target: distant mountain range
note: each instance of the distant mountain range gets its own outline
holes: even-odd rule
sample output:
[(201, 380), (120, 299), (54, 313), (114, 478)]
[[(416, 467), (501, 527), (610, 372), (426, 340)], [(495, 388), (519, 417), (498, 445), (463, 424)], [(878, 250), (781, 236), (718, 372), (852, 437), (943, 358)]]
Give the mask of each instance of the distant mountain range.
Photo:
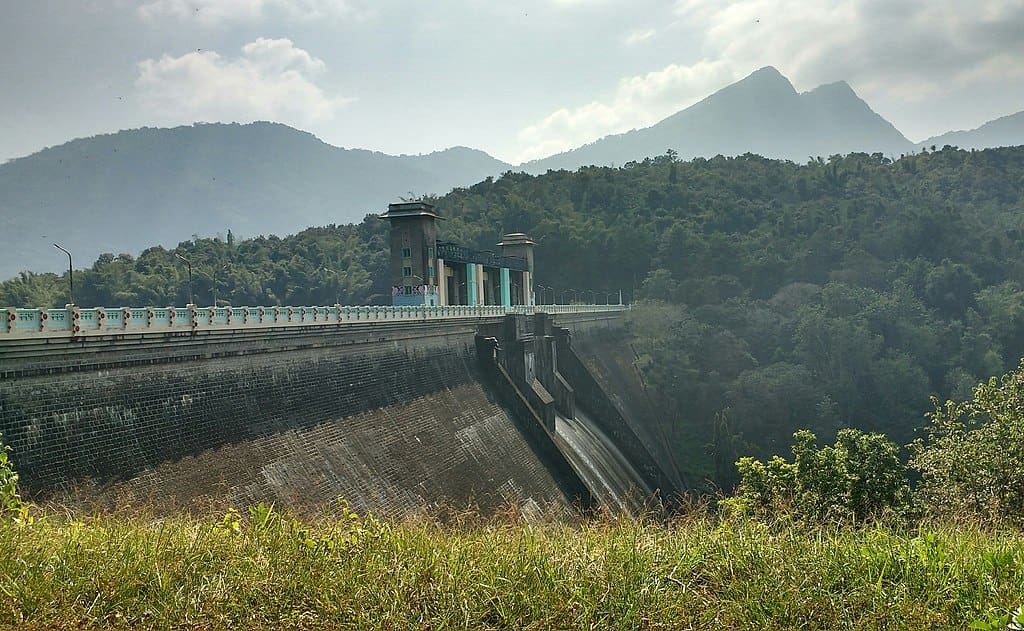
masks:
[(0, 166), (0, 276), (6, 279), (24, 269), (50, 271), (62, 269), (61, 254), (50, 243), (56, 241), (74, 253), (76, 265), (90, 265), (100, 253), (136, 252), (155, 243), (172, 247), (196, 234), (203, 236), (224, 235), (230, 228), (236, 236), (287, 235), (309, 226), (358, 222), (368, 213), (384, 212), (389, 201), (449, 190), (455, 186), (474, 183), (510, 167), (480, 151), (459, 147), (420, 156), (395, 156), (327, 145), (308, 133), (275, 123), (201, 124), (170, 129), (140, 129), (76, 140)]
[(930, 146), (950, 144), (970, 148), (1024, 144), (1024, 112), (998, 119), (971, 131), (950, 132), (915, 145), (872, 109), (844, 82), (832, 83), (801, 94), (774, 68), (766, 67), (648, 128), (613, 135), (570, 151), (514, 167), (475, 149), (457, 147), (425, 155), (399, 156), (327, 145), (310, 134), (277, 123), (199, 124), (169, 129), (146, 128), (76, 140), (0, 165), (0, 279), (12, 276), (21, 270), (54, 271), (61, 269), (63, 255), (52, 247), (54, 240), (75, 253), (77, 266), (89, 265), (101, 252), (131, 252), (156, 244), (172, 247), (195, 234), (209, 236), (231, 230), (239, 237), (292, 233), (309, 226), (359, 221), (368, 213), (382, 212), (396, 198), (443, 193), (513, 169), (534, 173), (592, 165), (618, 165), (675, 150), (682, 159), (751, 153), (803, 162), (812, 157), (861, 151), (896, 156)]
[(682, 159), (751, 153), (803, 162), (810, 157), (861, 151), (900, 155), (914, 150), (914, 146), (893, 125), (871, 110), (845, 82), (832, 83), (801, 94), (774, 68), (766, 67), (650, 127), (604, 138), (577, 149), (525, 164), (524, 169), (534, 172), (588, 165), (622, 164), (627, 161), (663, 154), (671, 147)]
[(1024, 111), (991, 121), (975, 129), (967, 131), (954, 131), (930, 138), (918, 144), (919, 148), (932, 147), (941, 148), (946, 145), (956, 146), (963, 149), (981, 149), (995, 147), (1024, 145)]

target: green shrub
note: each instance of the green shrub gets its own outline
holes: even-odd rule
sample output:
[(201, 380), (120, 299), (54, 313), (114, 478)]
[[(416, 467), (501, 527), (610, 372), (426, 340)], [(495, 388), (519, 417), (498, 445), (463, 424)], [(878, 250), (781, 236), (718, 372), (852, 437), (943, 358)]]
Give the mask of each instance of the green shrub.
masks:
[(793, 462), (775, 456), (766, 463), (750, 457), (741, 458), (737, 463), (741, 480), (735, 496), (721, 502), (724, 507), (747, 514), (793, 512), (798, 516), (813, 519), (833, 518), (862, 520), (877, 518), (887, 514), (904, 514), (910, 506), (910, 494), (905, 466), (900, 461), (897, 446), (881, 434), (870, 434), (850, 428), (839, 431), (834, 445), (817, 448), (815, 435), (806, 429), (794, 432)]
[(20, 496), (17, 485), (19, 477), (9, 456), (10, 447), (4, 444), (0, 434), (0, 518), (14, 517), (16, 519), (24, 519), (27, 515), (27, 508)]
[(910, 444), (912, 455), (910, 466), (922, 475), (917, 489), (929, 510), (943, 514), (970, 513), (996, 520), (1024, 521), (1024, 421), (1024, 361), (1021, 367), (1007, 374), (976, 386), (971, 400), (962, 402), (947, 401), (943, 404), (933, 397), (934, 411), (929, 414), (925, 437)]

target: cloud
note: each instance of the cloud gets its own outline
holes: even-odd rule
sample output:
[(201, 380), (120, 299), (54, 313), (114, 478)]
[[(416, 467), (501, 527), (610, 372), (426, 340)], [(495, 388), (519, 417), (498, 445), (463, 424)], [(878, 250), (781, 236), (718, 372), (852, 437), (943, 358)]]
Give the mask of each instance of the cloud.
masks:
[(620, 80), (618, 89), (607, 99), (556, 111), (518, 132), (524, 161), (572, 148), (631, 128), (648, 126), (762, 66), (774, 65), (801, 90), (844, 79), (870, 103), (911, 104), (978, 84), (1024, 76), (1024, 3), (1019, 0), (990, 0), (980, 4), (945, 0), (924, 3), (917, 0), (845, 0), (833, 2), (809, 2), (805, 0), (677, 0), (661, 31), (639, 30), (626, 34), (623, 44), (636, 44), (663, 33), (699, 44), (695, 60), (669, 65), (660, 70)]
[(581, 7), (593, 7), (605, 4), (607, 0), (549, 0), (551, 6), (557, 9), (565, 9)]
[(255, 21), (271, 16), (300, 21), (313, 21), (327, 19), (356, 17), (362, 13), (351, 0), (149, 0), (138, 8), (139, 16), (148, 21), (158, 21), (168, 18), (183, 20), (193, 20), (203, 26), (212, 27), (227, 22), (248, 22)]
[(839, 79), (847, 80), (864, 94), (904, 100), (922, 99), (965, 85), (986, 75), (1021, 72), (1020, 60), (1024, 53), (1024, 4), (1017, 0), (994, 0), (979, 4), (954, 2), (920, 2), (916, 0), (848, 0), (841, 2), (821, 3), (802, 0), (678, 0), (675, 11), (681, 25), (702, 35), (702, 52), (704, 59), (726, 59), (739, 66), (775, 65), (797, 85), (808, 88)]
[(243, 46), (241, 56), (235, 59), (226, 59), (214, 51), (196, 51), (177, 57), (166, 55), (157, 60), (147, 59), (138, 64), (139, 75), (134, 83), (141, 102), (155, 114), (178, 121), (235, 121), (264, 119), (303, 124), (331, 118), (337, 110), (352, 99), (328, 96), (313, 80), (327, 69), (324, 62), (295, 46), (289, 39), (268, 39), (260, 38)]
[(648, 126), (689, 105), (742, 76), (725, 62), (702, 62), (689, 66), (672, 64), (661, 70), (621, 80), (613, 97), (607, 102), (595, 101), (574, 109), (562, 108), (519, 132), (518, 139), (526, 147), (518, 157), (520, 161), (527, 161), (570, 149), (612, 133), (620, 133), (633, 128)]
[(623, 40), (624, 44), (630, 46), (640, 44), (649, 40), (655, 36), (657, 32), (655, 29), (640, 29), (629, 32)]

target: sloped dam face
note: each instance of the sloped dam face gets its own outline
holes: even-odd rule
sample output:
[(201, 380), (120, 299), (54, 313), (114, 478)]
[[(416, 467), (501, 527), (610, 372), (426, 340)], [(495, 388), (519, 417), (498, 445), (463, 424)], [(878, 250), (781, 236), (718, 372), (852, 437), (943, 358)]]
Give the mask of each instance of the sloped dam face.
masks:
[[(475, 507), (486, 513), (511, 508), (530, 514), (542, 510), (562, 511), (574, 503), (572, 484), (557, 476), (523, 434), (521, 422), (500, 405), (480, 374), (472, 344), (478, 323), (469, 321), (324, 330), (197, 339), (193, 336), (94, 340), (74, 346), (46, 345), (0, 356), (0, 427), (28, 495), (38, 500), (56, 499), (98, 508), (141, 503), (157, 514), (186, 509), (209, 511), (211, 506), (244, 508), (262, 501), (308, 515), (329, 509), (330, 503), (342, 497), (358, 510), (389, 514)], [(576, 452), (595, 454), (611, 445), (585, 424), (563, 419), (560, 435)], [(615, 483), (609, 483), (609, 501), (625, 501), (615, 497)]]

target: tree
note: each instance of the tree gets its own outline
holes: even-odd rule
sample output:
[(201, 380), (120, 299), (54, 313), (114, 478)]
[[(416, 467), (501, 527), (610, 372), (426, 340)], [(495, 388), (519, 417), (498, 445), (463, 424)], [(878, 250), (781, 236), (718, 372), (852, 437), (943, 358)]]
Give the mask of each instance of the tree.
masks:
[(933, 397), (934, 411), (928, 415), (925, 438), (919, 439), (910, 445), (912, 455), (910, 466), (922, 475), (918, 490), (928, 509), (941, 514), (968, 512), (994, 519), (1008, 519), (1024, 523), (1024, 423), (1024, 361), (1019, 368), (1000, 377), (994, 377), (976, 386), (970, 400), (959, 402), (948, 400), (944, 403)]
[(792, 511), (798, 517), (816, 520), (831, 518), (863, 520), (880, 518), (890, 513), (900, 515), (910, 509), (910, 492), (906, 469), (899, 459), (899, 448), (882, 434), (868, 434), (855, 429), (847, 428), (839, 431), (834, 445), (817, 448), (815, 434), (805, 429), (793, 434), (792, 463), (776, 455), (766, 463), (749, 457), (742, 458), (736, 463), (742, 480), (735, 496), (723, 502), (725, 507), (745, 513), (761, 515)]

